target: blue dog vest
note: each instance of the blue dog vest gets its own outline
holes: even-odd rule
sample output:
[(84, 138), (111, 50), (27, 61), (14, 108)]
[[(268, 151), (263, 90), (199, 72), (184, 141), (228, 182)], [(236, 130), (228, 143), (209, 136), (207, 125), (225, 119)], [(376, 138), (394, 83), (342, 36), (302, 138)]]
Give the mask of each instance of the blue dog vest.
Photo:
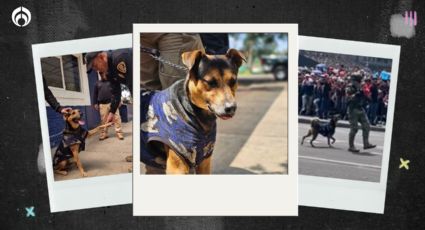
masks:
[(331, 124), (319, 124), (317, 128), (318, 129), (318, 133), (319, 133), (324, 136), (326, 136), (331, 135), (331, 137), (334, 133), (334, 129), (329, 125)]
[(203, 130), (194, 115), (185, 110), (178, 98), (176, 92), (176, 87), (183, 85), (183, 81), (178, 81), (170, 87), (161, 91), (141, 91), (141, 153), (141, 161), (147, 165), (159, 168), (165, 168), (165, 162), (166, 156), (159, 153), (149, 147), (148, 143), (152, 141), (158, 141), (169, 146), (171, 148), (188, 163), (191, 168), (195, 167), (203, 160), (211, 155), (213, 151), (216, 137), (216, 122), (208, 133)]
[(66, 122), (66, 127), (64, 131), (63, 132), (63, 136), (62, 140), (57, 148), (53, 158), (53, 166), (55, 166), (59, 163), (65, 160), (67, 160), (73, 158), (73, 155), (70, 146), (75, 144), (79, 144), (79, 151), (83, 151), (85, 148), (85, 140), (88, 134), (88, 131), (84, 129), (84, 128), (80, 126), (76, 129), (72, 129)]

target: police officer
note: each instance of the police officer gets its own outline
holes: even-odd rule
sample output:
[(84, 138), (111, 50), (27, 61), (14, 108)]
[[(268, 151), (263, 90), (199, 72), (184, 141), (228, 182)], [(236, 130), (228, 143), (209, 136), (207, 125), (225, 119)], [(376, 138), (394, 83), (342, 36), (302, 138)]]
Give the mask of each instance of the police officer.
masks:
[[(102, 118), (105, 123), (114, 121), (115, 114), (119, 107), (121, 100), (121, 84), (126, 84), (132, 93), (132, 82), (133, 78), (132, 61), (132, 49), (117, 49), (119, 50), (108, 51), (104, 51), (87, 53), (85, 56), (87, 68), (87, 73), (93, 70), (98, 72), (102, 76), (106, 76), (107, 81), (110, 81), (110, 85), (112, 89), (112, 95), (110, 107), (110, 110), (106, 118)], [(129, 156), (125, 158), (132, 158)], [(129, 167), (129, 172), (131, 169)]]
[(375, 148), (376, 146), (369, 143), (369, 136), (370, 126), (363, 105), (366, 99), (361, 87), (361, 81), (363, 77), (360, 72), (356, 72), (351, 75), (351, 84), (348, 85), (346, 89), (348, 109), (348, 113), (350, 125), (349, 142), (349, 147), (348, 151), (353, 152), (359, 152), (359, 149), (355, 149), (354, 142), (355, 136), (358, 130), (358, 123), (360, 122), (362, 129), (364, 150), (365, 149)]
[(125, 84), (132, 91), (132, 49), (118, 49), (120, 50), (106, 51), (95, 52), (87, 53), (85, 56), (87, 67), (87, 73), (93, 70), (98, 72), (102, 76), (106, 76), (106, 78), (111, 84), (112, 92), (111, 105), (110, 110), (106, 118), (103, 118), (105, 123), (113, 121), (115, 112), (118, 110), (121, 100), (121, 84)]

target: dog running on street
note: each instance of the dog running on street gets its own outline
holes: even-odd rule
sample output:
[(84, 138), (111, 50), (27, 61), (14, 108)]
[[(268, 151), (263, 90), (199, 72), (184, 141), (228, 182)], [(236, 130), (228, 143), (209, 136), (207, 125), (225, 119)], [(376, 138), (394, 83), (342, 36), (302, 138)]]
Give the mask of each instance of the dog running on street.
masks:
[(330, 139), (332, 139), (332, 144), (336, 143), (335, 142), (335, 138), (332, 136), (335, 134), (335, 130), (337, 122), (339, 118), (339, 116), (335, 115), (336, 116), (332, 116), (328, 123), (324, 123), (320, 122), (320, 120), (316, 118), (311, 121), (311, 127), (306, 135), (302, 137), (301, 146), (306, 138), (310, 136), (313, 136), (310, 141), (311, 146), (314, 147), (313, 141), (317, 138), (318, 134), (320, 134), (326, 137), (327, 137), (328, 145), (329, 147), (333, 147), (330, 142)]

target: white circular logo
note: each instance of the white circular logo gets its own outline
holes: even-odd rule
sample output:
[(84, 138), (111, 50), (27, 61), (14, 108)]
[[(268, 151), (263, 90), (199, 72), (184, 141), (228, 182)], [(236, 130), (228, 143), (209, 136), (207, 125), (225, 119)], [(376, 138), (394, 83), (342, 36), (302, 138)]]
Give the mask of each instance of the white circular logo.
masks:
[(31, 19), (31, 15), (30, 11), (26, 8), (22, 6), (20, 6), (13, 11), (11, 17), (14, 24), (19, 27), (24, 27), (28, 25), (30, 23)]

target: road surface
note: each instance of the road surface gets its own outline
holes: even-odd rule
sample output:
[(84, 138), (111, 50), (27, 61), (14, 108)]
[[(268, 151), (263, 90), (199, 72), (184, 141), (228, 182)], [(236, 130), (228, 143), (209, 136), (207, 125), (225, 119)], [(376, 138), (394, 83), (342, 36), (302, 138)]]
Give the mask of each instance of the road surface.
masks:
[(363, 150), (362, 136), (362, 132), (360, 128), (356, 136), (355, 143), (356, 148), (362, 150), (358, 153), (354, 153), (347, 151), (348, 147), (348, 138), (349, 128), (337, 127), (334, 137), (336, 141), (333, 148), (329, 148), (327, 142), (327, 138), (319, 135), (314, 143), (316, 148), (311, 147), (310, 142), (310, 137), (306, 138), (303, 145), (300, 145), (302, 137), (307, 134), (310, 124), (304, 123), (299, 123), (299, 173), (305, 175), (339, 178), (344, 179), (379, 182), (380, 178), (381, 167), (384, 139), (384, 132), (371, 131), (369, 139), (371, 143), (378, 146), (373, 149)]

